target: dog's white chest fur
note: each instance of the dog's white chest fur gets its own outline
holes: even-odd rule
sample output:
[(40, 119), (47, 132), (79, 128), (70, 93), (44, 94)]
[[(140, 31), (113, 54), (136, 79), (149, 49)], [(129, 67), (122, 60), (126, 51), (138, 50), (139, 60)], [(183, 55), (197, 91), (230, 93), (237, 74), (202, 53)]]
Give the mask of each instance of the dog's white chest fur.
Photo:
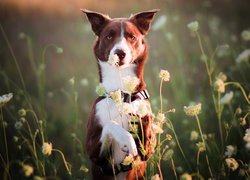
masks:
[[(128, 131), (129, 127), (128, 123), (129, 119), (128, 115), (121, 115), (118, 110), (116, 105), (111, 98), (106, 98), (96, 103), (96, 114), (103, 128), (101, 136), (102, 147), (101, 152), (112, 143), (113, 151), (114, 164), (120, 163), (125, 159), (126, 153), (122, 149), (127, 147), (128, 152), (132, 154), (137, 154), (137, 150), (136, 145), (132, 136)], [(128, 76), (135, 76), (134, 69), (134, 65), (131, 65), (127, 68), (118, 69), (105, 62), (99, 62), (102, 74), (102, 84), (108, 92), (120, 89), (122, 90), (122, 78)]]
[(99, 61), (100, 69), (101, 67), (102, 79), (102, 84), (108, 92), (114, 91), (119, 89), (122, 90), (123, 90), (122, 81), (123, 78), (127, 76), (129, 76), (136, 77), (135, 70), (134, 72), (135, 68), (136, 65), (132, 64), (125, 68), (117, 68), (113, 66), (106, 62)]

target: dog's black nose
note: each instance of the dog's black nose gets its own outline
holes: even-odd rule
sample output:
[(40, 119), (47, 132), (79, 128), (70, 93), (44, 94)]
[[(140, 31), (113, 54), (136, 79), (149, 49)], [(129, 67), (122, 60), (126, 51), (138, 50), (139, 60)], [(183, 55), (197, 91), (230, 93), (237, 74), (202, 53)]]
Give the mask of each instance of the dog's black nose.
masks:
[(123, 60), (125, 58), (126, 54), (123, 50), (119, 49), (118, 48), (115, 52), (115, 53), (119, 58), (119, 60)]

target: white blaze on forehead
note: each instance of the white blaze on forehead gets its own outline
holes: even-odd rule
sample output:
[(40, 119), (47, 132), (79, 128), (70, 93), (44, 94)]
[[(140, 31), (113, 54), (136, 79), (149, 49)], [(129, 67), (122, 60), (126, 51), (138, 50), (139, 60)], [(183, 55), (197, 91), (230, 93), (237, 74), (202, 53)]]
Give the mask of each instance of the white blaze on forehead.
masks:
[(121, 32), (119, 41), (117, 42), (111, 50), (109, 55), (109, 59), (110, 58), (114, 55), (116, 50), (123, 50), (126, 55), (125, 56), (123, 60), (122, 60), (124, 64), (123, 66), (125, 67), (130, 64), (131, 61), (132, 63), (132, 54), (126, 39), (124, 35), (124, 26), (122, 21), (121, 23)]

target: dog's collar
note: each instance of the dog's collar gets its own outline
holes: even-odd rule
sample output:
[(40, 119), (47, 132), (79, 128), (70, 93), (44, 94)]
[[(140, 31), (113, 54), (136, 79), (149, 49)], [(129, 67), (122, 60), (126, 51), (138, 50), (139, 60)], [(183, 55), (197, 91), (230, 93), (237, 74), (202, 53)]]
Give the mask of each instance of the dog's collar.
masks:
[(131, 170), (132, 168), (132, 163), (131, 163), (128, 165), (124, 165), (121, 163), (112, 167), (113, 166), (109, 166), (105, 165), (100, 167), (101, 172), (105, 175), (108, 176), (113, 176), (119, 174), (121, 172), (126, 172)]
[(139, 100), (148, 99), (150, 98), (148, 97), (150, 97), (148, 92), (145, 88), (144, 90), (133, 93), (131, 95), (128, 93), (121, 91), (122, 99), (123, 97), (123, 102), (129, 103), (139, 99)]
[[(120, 91), (121, 93), (121, 99), (123, 99), (123, 102), (130, 103), (136, 100), (138, 100), (149, 99), (150, 97), (148, 92), (145, 88), (144, 90), (132, 93), (133, 94), (126, 93), (128, 92)], [(112, 92), (116, 92), (114, 91), (107, 93), (105, 93), (102, 95), (99, 96), (103, 98), (109, 97), (112, 98), (110, 95)]]

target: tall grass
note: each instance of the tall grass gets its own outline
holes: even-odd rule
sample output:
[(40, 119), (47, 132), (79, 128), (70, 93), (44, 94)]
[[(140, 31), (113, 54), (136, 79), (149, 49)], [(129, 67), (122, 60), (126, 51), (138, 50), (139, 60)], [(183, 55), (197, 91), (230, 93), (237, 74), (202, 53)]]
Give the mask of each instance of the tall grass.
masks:
[[(182, 87), (186, 91), (188, 87), (184, 71), (178, 78), (171, 76), (170, 81), (159, 72), (164, 69), (163, 65), (157, 68), (156, 72), (151, 72), (151, 80), (148, 84), (149, 89), (152, 90), (152, 107), (155, 115), (154, 122), (157, 141), (155, 152), (148, 162), (147, 171), (143, 179), (206, 179), (211, 178), (218, 179), (237, 178), (246, 179), (250, 178), (249, 156), (249, 114), (249, 107), (250, 103), (248, 85), (237, 82), (231, 77), (221, 71), (217, 53), (229, 46), (218, 46), (215, 51), (211, 51), (211, 45), (205, 41), (202, 35), (202, 30), (197, 22), (188, 26), (185, 32), (189, 34), (188, 27), (191, 31), (193, 45), (198, 47), (199, 51), (195, 53), (196, 64), (203, 64), (205, 71), (201, 72), (205, 79), (207, 90), (197, 93), (194, 100), (190, 100), (178, 86)], [(35, 57), (32, 38), (28, 35), (23, 33), (19, 36), (26, 42), (28, 58), (35, 80), (36, 93), (29, 92), (17, 57), (2, 26), (0, 26), (2, 35), (9, 50), (18, 75), (19, 80), (15, 81), (8, 77), (8, 72), (1, 70), (1, 74), (6, 86), (2, 88), (13, 93), (13, 98), (5, 102), (1, 95), (0, 111), (1, 115), (1, 147), (0, 156), (1, 168), (3, 168), (2, 179), (15, 179), (29, 177), (35, 179), (44, 178), (83, 179), (90, 178), (89, 165), (83, 143), (84, 131), (78, 126), (83, 126), (80, 113), (82, 108), (81, 104), (88, 103), (80, 100), (81, 90), (95, 89), (94, 85), (86, 79), (80, 80), (74, 77), (69, 79), (60, 90), (53, 91), (60, 94), (64, 101), (70, 105), (70, 109), (60, 111), (63, 116), (70, 117), (69, 123), (65, 119), (51, 126), (51, 113), (46, 106), (46, 101), (49, 92), (46, 88), (46, 68), (47, 53), (49, 49), (54, 50), (59, 54), (63, 53), (63, 49), (55, 44), (49, 44), (44, 47), (40, 57)], [(173, 90), (178, 101), (186, 105), (183, 109), (169, 107), (165, 91), (169, 89)], [(173, 48), (175, 58), (179, 59), (180, 68), (183, 64), (182, 59), (185, 54), (178, 43), (177, 36), (172, 35), (176, 42), (171, 47), (178, 47), (177, 50)], [(244, 62), (249, 68), (249, 60), (237, 63), (238, 71), (242, 71)], [(62, 127), (64, 133), (55, 138), (61, 129)], [(159, 88), (151, 87), (154, 83), (158, 83)], [(197, 92), (194, 85), (190, 90)], [(245, 71), (241, 74), (247, 79)], [(61, 140), (62, 144), (52, 140)], [(197, 102), (190, 104), (188, 100)], [(233, 60), (236, 56), (230, 56)]]

